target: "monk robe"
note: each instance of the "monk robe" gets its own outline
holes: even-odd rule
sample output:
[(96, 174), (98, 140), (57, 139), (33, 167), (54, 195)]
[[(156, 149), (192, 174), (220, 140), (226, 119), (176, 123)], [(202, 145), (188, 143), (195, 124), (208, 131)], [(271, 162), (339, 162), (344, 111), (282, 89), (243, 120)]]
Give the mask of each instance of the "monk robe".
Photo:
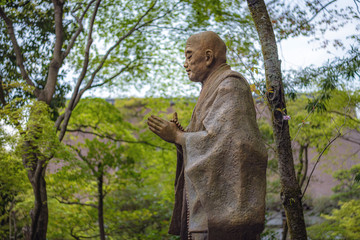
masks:
[(206, 233), (209, 240), (227, 240), (244, 239), (262, 232), (264, 228), (266, 181), (267, 153), (258, 129), (254, 104), (249, 85), (243, 76), (239, 73), (232, 71), (227, 64), (223, 64), (205, 80), (197, 103), (194, 109), (190, 123), (184, 134), (185, 144), (181, 146), (177, 145), (178, 154), (175, 184), (175, 204), (169, 234), (181, 235), (181, 239), (188, 239), (188, 233)]

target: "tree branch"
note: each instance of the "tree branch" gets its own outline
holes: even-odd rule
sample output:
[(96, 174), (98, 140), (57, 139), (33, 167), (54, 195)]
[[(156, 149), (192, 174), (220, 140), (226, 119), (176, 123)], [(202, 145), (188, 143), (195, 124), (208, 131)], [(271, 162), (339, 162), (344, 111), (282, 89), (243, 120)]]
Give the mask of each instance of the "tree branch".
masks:
[(75, 107), (77, 103), (78, 102), (74, 103), (77, 98), (81, 84), (86, 74), (89, 61), (90, 49), (91, 46), (93, 41), (92, 36), (93, 27), (98, 9), (100, 5), (101, 0), (97, 0), (89, 25), (89, 31), (86, 48), (85, 51), (84, 61), (82, 71), (78, 78), (77, 83), (73, 91), (73, 93), (67, 108), (66, 108), (64, 117), (59, 118), (59, 121), (56, 121), (58, 125), (57, 128), (58, 129), (62, 121), (62, 124), (59, 136), (59, 141), (62, 141), (63, 137), (65, 136), (66, 130), (72, 111)]
[(62, 52), (62, 47), (64, 40), (63, 17), (63, 13), (64, 1), (58, 0), (52, 0), (54, 8), (55, 32), (55, 41), (52, 58), (49, 65), (48, 73), (46, 83), (44, 89), (38, 99), (47, 103), (49, 105), (51, 101), (55, 92), (56, 85), (59, 71), (63, 63)]
[(96, 208), (98, 207), (94, 204), (92, 204), (77, 202), (73, 202), (59, 199), (55, 196), (51, 197), (55, 199), (60, 203), (71, 205), (76, 205), (87, 206), (95, 208)]
[(74, 231), (74, 227), (72, 227), (70, 231), (70, 235), (75, 239), (78, 240), (82, 240), (76, 235), (75, 234), (73, 231)]
[(4, 89), (3, 88), (3, 83), (1, 75), (0, 78), (0, 100), (4, 108), (5, 105), (7, 105), (7, 103), (5, 99)]
[(170, 150), (171, 149), (164, 148), (150, 143), (146, 141), (138, 141), (126, 140), (113, 137), (111, 135), (105, 134), (104, 135), (94, 132), (83, 130), (79, 128), (80, 129), (67, 129), (67, 132), (78, 132), (86, 134), (89, 134), (97, 136), (101, 138), (105, 138), (116, 142), (120, 142), (136, 144), (143, 144), (151, 146), (157, 148)]
[(14, 51), (16, 56), (16, 62), (20, 69), (21, 74), (23, 79), (25, 80), (27, 84), (33, 87), (35, 87), (34, 94), (37, 98), (40, 94), (40, 89), (36, 88), (34, 83), (33, 82), (30, 78), (27, 71), (26, 70), (24, 65), (24, 61), (21, 50), (18, 44), (15, 34), (12, 20), (9, 18), (7, 16), (1, 6), (0, 8), (0, 13), (1, 19), (2, 17), (5, 22), (7, 27), (7, 31), (13, 46)]
[(72, 16), (74, 17), (79, 25), (78, 29), (76, 31), (72, 37), (71, 38), (68, 46), (67, 47), (67, 48), (63, 54), (63, 59), (65, 59), (68, 55), (73, 47), (77, 38), (83, 30), (83, 26), (82, 22), (84, 17), (86, 13), (89, 9), (91, 5), (95, 2), (95, 0), (91, 0), (86, 7), (80, 18), (79, 18), (75, 15), (73, 15), (77, 10), (78, 9), (76, 9), (72, 11)]
[(112, 51), (124, 40), (128, 37), (135, 31), (144, 26), (145, 26), (145, 23), (139, 26), (140, 23), (145, 16), (153, 9), (156, 4), (157, 0), (156, 0), (150, 8), (142, 15), (131, 29), (124, 35), (115, 42), (115, 44), (109, 48), (105, 54), (95, 70), (91, 75), (91, 77), (89, 81), (83, 89), (81, 89), (75, 101), (75, 106), (79, 101), (84, 92), (90, 88), (97, 74), (102, 68), (105, 62)]
[(333, 113), (344, 116), (352, 120), (352, 121), (356, 121), (355, 122), (360, 124), (360, 121), (357, 119), (356, 119), (350, 115), (345, 113), (340, 112), (335, 110), (331, 110), (327, 112)]
[(308, 156), (308, 144), (307, 144), (303, 147), (305, 148), (304, 151), (305, 160), (304, 165), (305, 163), (304, 168), (304, 172), (299, 184), (301, 189), (301, 187), (302, 187), (306, 179), (308, 170), (308, 161), (309, 163)]
[(315, 161), (314, 167), (313, 167), (308, 179), (304, 190), (302, 194), (303, 197), (304, 195), (305, 194), (310, 181), (314, 171), (321, 158), (326, 150), (335, 140), (341, 136), (341, 134), (339, 131), (336, 136), (328, 142), (326, 146), (324, 148), (319, 155), (316, 162)]
[(359, 0), (353, 0), (354, 4), (355, 3), (357, 10), (357, 11), (360, 15), (360, 10), (358, 4)]
[(60, 126), (65, 117), (65, 113), (62, 114), (56, 119), (55, 124), (55, 128), (56, 130), (60, 130)]
[[(94, 87), (99, 87), (105, 85), (105, 84), (110, 82), (115, 78), (124, 72), (125, 70), (130, 69), (130, 65), (134, 62), (136, 61), (134, 60), (132, 61), (131, 61), (119, 71), (109, 78), (108, 78), (104, 81), (101, 83), (93, 85), (90, 86), (89, 89), (96, 88)], [(134, 66), (138, 66), (140, 65), (136, 65), (131, 67), (132, 68), (136, 67)]]
[(360, 142), (349, 138), (347, 138), (343, 136), (340, 137), (340, 138), (353, 143), (360, 145)]
[(85, 156), (81, 154), (81, 150), (80, 150), (69, 144), (66, 145), (68, 146), (74, 150), (80, 158), (82, 160), (86, 163), (91, 170), (94, 175), (98, 174), (97, 173), (97, 172), (94, 167), (93, 167)]
[[(80, 240), (82, 238), (96, 238), (100, 235), (86, 236), (76, 236), (74, 232), (74, 227), (72, 227), (70, 231), (71, 236), (75, 238), (76, 240)], [(88, 228), (83, 229), (79, 229), (79, 231), (85, 232), (89, 230), (90, 230), (94, 231), (94, 227), (93, 229), (90, 225)]]
[(306, 24), (310, 23), (321, 11), (325, 9), (326, 11), (326, 7), (337, 1), (338, 0), (333, 0), (324, 5), (320, 5), (323, 6), (318, 10), (316, 12), (310, 19), (305, 22), (307, 23), (302, 24), (300, 27), (300, 28), (304, 26)]
[[(92, 41), (91, 36), (92, 29), (93, 25), (93, 21), (90, 22), (90, 29), (87, 47), (85, 52), (85, 56), (83, 68), (78, 80), (72, 96), (67, 108), (64, 116), (59, 117), (58, 121), (56, 121), (56, 127), (58, 130), (61, 123), (61, 127), (59, 137), (60, 142), (62, 140), (66, 132), (66, 130), (72, 110), (74, 109), (80, 100), (83, 94), (86, 90), (90, 89), (95, 78), (98, 73), (102, 68), (105, 62), (112, 51), (124, 40), (128, 37), (135, 31), (149, 24), (154, 21), (167, 15), (171, 10), (162, 15), (152, 19), (140, 25), (141, 22), (144, 18), (155, 6), (157, 2), (157, 0), (152, 4), (149, 8), (136, 22), (134, 26), (124, 35), (120, 38), (108, 49), (95, 70), (91, 75), (90, 79), (84, 88), (79, 91), (81, 85), (86, 75), (88, 63), (89, 63), (89, 52)], [(94, 12), (92, 17), (92, 21), (95, 18), (96, 12), (100, 3), (100, 0), (98, 0), (96, 4)], [(175, 6), (179, 4), (182, 1), (179, 1)], [(98, 86), (105, 84), (105, 83), (97, 85)]]

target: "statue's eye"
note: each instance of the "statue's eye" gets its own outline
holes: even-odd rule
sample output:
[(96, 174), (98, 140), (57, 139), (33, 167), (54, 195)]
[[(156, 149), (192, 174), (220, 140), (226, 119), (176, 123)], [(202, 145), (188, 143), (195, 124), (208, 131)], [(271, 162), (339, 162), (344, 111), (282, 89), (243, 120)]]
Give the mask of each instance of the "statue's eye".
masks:
[(192, 55), (190, 55), (186, 58), (188, 59), (191, 59)]

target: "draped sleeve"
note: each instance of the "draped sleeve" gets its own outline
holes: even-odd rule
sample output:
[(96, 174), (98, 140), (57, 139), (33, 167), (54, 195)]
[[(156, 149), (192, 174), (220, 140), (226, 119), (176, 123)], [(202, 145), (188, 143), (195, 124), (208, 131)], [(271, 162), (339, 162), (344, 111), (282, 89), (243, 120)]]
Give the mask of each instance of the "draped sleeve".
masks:
[(184, 173), (193, 186), (207, 215), (209, 240), (214, 239), (234, 239), (247, 231), (262, 232), (264, 224), (267, 154), (258, 129), (254, 104), (249, 85), (243, 77), (230, 76), (223, 80), (214, 91), (210, 93), (195, 112), (197, 119), (189, 129), (193, 131), (184, 133), (185, 143), (182, 147), (184, 160)]

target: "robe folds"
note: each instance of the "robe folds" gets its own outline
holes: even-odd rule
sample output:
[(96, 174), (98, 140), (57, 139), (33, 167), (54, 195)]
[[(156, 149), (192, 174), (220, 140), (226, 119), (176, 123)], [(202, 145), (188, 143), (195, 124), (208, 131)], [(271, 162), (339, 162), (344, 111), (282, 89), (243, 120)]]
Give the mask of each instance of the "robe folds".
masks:
[(181, 236), (181, 239), (188, 239), (188, 233), (207, 232), (209, 240), (226, 240), (247, 239), (255, 234), (261, 233), (264, 228), (266, 181), (267, 153), (258, 129), (254, 104), (249, 85), (241, 74), (231, 70), (227, 64), (223, 64), (206, 79), (184, 136), (185, 140), (185, 145), (177, 145), (177, 166), (175, 184), (175, 203), (169, 233)]

